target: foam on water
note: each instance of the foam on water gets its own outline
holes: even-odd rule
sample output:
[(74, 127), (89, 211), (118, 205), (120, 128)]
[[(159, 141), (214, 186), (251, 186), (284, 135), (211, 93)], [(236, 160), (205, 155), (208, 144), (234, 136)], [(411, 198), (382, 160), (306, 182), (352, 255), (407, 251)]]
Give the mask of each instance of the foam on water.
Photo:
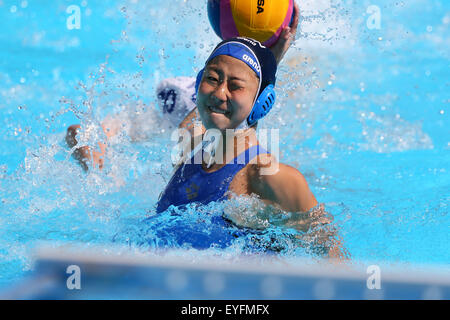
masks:
[[(0, 35), (1, 52), (0, 74), (0, 113), (3, 120), (0, 130), (0, 284), (8, 284), (32, 270), (31, 252), (40, 240), (56, 243), (79, 242), (88, 245), (124, 245), (140, 253), (172, 247), (180, 248), (169, 226), (174, 226), (206, 235), (214, 230), (212, 218), (224, 212), (232, 230), (251, 230), (226, 249), (211, 248), (205, 252), (229, 259), (247, 253), (276, 252), (282, 258), (301, 256), (317, 259), (323, 256), (320, 246), (323, 234), (332, 231), (331, 241), (341, 241), (354, 261), (367, 260), (449, 264), (450, 260), (448, 244), (448, 208), (449, 196), (448, 85), (449, 5), (444, 1), (381, 1), (382, 27), (379, 31), (366, 29), (368, 1), (301, 1), (301, 31), (279, 70), (277, 86), (278, 103), (259, 128), (280, 128), (280, 161), (300, 169), (321, 205), (310, 212), (314, 228), (298, 225), (299, 216), (263, 206), (257, 198), (239, 198), (201, 208), (190, 206), (183, 212), (169, 211), (155, 217), (155, 203), (172, 173), (170, 158), (173, 144), (170, 138), (171, 128), (156, 105), (155, 87), (161, 79), (174, 76), (194, 76), (218, 40), (209, 26), (203, 1), (176, 1), (168, 6), (162, 1), (117, 1), (112, 4), (89, 4), (83, 8), (82, 30), (74, 32), (65, 30), (65, 0), (49, 7), (32, 4), (13, 13), (5, 2), (0, 5), (0, 15), (10, 36)], [(98, 149), (98, 141), (107, 141), (102, 128), (105, 118), (121, 130), (108, 144), (104, 169), (85, 172), (71, 158), (72, 151), (64, 142), (65, 128), (74, 123), (80, 123), (79, 143)], [(187, 246), (192, 259), (205, 253)], [(53, 10), (52, 19), (43, 19), (45, 10)]]

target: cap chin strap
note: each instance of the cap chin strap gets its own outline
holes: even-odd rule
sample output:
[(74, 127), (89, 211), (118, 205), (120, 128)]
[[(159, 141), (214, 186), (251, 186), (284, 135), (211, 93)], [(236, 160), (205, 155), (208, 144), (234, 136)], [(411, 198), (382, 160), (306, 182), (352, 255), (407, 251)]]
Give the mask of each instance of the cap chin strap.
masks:
[(246, 130), (252, 127), (253, 126), (249, 126), (247, 119), (248, 117), (235, 128), (235, 130)]
[[(248, 129), (252, 126), (255, 125), (257, 121), (255, 122), (251, 125), (249, 123), (249, 119), (252, 114), (253, 113), (257, 103), (260, 95), (258, 95), (259, 92), (261, 88), (262, 82), (262, 70), (259, 79), (258, 77), (259, 81), (257, 92), (257, 93), (253, 102), (252, 107), (252, 108), (249, 113), (245, 118), (243, 122), (241, 122), (235, 130), (244, 130)], [(259, 60), (258, 63), (259, 65)]]

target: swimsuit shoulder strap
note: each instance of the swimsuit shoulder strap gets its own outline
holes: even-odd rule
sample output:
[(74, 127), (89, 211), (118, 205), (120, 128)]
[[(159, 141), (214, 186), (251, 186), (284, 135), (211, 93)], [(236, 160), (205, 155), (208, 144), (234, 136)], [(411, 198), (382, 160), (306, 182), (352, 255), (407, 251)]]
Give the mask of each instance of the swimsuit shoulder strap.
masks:
[(229, 164), (247, 164), (257, 156), (263, 154), (271, 154), (268, 151), (258, 144), (251, 147), (246, 150), (233, 159)]

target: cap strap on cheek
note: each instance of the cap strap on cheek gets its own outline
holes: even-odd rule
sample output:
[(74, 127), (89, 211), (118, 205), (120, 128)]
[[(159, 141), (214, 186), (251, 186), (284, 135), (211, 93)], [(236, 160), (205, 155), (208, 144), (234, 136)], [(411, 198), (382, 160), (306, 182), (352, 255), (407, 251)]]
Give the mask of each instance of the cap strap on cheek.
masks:
[(195, 88), (195, 93), (198, 94), (198, 90), (204, 73), (205, 68), (201, 69), (197, 75), (196, 79)]

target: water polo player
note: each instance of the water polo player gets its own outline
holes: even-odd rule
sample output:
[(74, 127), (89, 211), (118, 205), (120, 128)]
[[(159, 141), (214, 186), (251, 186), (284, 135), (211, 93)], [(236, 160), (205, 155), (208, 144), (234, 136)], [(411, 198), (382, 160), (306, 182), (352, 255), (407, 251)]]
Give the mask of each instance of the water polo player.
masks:
[[(67, 129), (66, 140), (67, 144), (70, 148), (74, 148), (73, 157), (79, 162), (83, 169), (87, 171), (90, 165), (101, 169), (103, 165), (108, 142), (114, 136), (121, 130), (125, 130), (127, 135), (134, 141), (144, 139), (147, 135), (143, 132), (148, 125), (149, 119), (156, 118), (153, 109), (146, 112), (141, 112), (139, 117), (130, 119), (129, 115), (126, 111), (106, 118), (101, 125), (108, 141), (103, 142), (98, 142), (99, 150), (92, 150), (87, 146), (82, 146), (76, 147), (78, 142), (76, 137), (80, 129), (80, 125), (72, 125)], [(195, 101), (195, 85), (196, 79), (189, 77), (177, 77), (164, 80), (160, 82), (156, 89), (156, 93), (157, 99), (165, 124), (168, 128), (180, 126), (187, 127), (192, 121), (196, 114)], [(294, 11), (291, 25), (283, 29), (276, 42), (270, 49), (274, 55), (278, 64), (280, 63), (296, 34), (299, 20), (299, 10), (298, 5), (294, 3)]]
[[(222, 42), (213, 51), (197, 78), (197, 108), (203, 127), (202, 139), (196, 144), (193, 136), (189, 142), (192, 150), (176, 170), (158, 201), (156, 211), (160, 213), (175, 207), (179, 208), (191, 203), (203, 205), (213, 202), (223, 201), (235, 196), (256, 196), (266, 204), (271, 205), (291, 213), (306, 213), (318, 204), (304, 177), (297, 169), (281, 163), (259, 144), (255, 128), (258, 122), (269, 112), (275, 101), (274, 87), (276, 79), (277, 64), (272, 52), (255, 40), (244, 38), (234, 38)], [(325, 255), (335, 258), (342, 258), (341, 249), (333, 231), (326, 231), (319, 235), (317, 244), (324, 249)], [(303, 231), (309, 230), (313, 219), (325, 224), (329, 223), (322, 210), (319, 217), (300, 214), (294, 224)], [(214, 223), (225, 227), (225, 218), (221, 218)], [(223, 245), (231, 240), (225, 237), (217, 241)], [(180, 230), (180, 241), (183, 242), (184, 232)], [(210, 240), (206, 239), (204, 247), (208, 246)], [(265, 170), (274, 167), (278, 170)], [(217, 134), (209, 134), (212, 130)]]
[[(305, 212), (317, 205), (317, 201), (312, 194), (304, 177), (299, 171), (287, 165), (277, 164), (278, 170), (269, 174), (262, 174), (263, 168), (272, 167), (276, 160), (258, 143), (255, 127), (258, 121), (267, 114), (275, 101), (274, 87), (276, 78), (277, 63), (273, 53), (257, 41), (245, 38), (234, 38), (219, 44), (208, 59), (204, 68), (199, 74), (197, 82), (197, 108), (203, 125), (206, 130), (214, 129), (221, 133), (220, 142), (215, 144), (220, 150), (209, 151), (209, 159), (215, 156), (214, 163), (205, 163), (204, 151), (205, 139), (198, 146), (194, 146), (190, 161), (179, 166), (162, 195), (157, 206), (158, 213), (164, 211), (172, 205), (178, 206), (193, 202), (205, 204), (226, 199), (230, 195), (257, 195), (267, 203), (277, 205), (289, 212)], [(240, 148), (243, 152), (238, 154)]]

